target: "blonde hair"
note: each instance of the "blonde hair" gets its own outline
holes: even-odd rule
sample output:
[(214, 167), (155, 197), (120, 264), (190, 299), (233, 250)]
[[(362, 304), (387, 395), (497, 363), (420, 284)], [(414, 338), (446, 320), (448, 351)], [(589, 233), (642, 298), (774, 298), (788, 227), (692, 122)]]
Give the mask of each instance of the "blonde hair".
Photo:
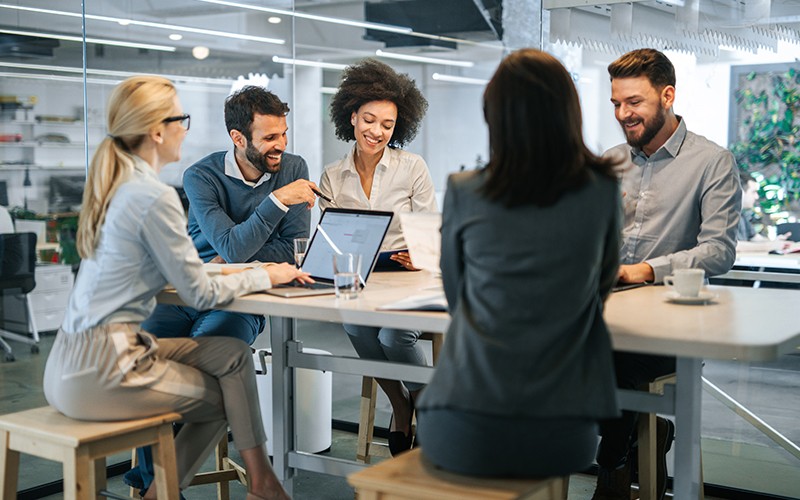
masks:
[(133, 170), (134, 161), (131, 153), (140, 147), (149, 133), (170, 114), (173, 108), (176, 90), (172, 82), (162, 77), (150, 76), (135, 76), (127, 79), (114, 88), (108, 104), (108, 135), (100, 144), (92, 158), (84, 191), (81, 211), (76, 238), (79, 255), (83, 258), (91, 257), (96, 249), (108, 207), (117, 189), (128, 180)]

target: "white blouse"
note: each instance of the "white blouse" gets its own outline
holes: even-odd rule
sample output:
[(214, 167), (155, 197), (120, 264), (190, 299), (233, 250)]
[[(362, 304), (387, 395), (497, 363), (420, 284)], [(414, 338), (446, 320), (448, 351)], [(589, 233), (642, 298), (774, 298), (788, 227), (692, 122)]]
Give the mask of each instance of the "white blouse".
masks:
[(354, 161), (355, 146), (343, 159), (325, 166), (319, 185), (321, 192), (334, 200), (333, 205), (320, 197), (319, 202), (321, 209), (332, 207), (390, 211), (395, 214), (382, 245), (381, 251), (402, 249), (406, 247), (402, 234), (399, 216), (399, 212), (436, 212), (437, 208), (433, 183), (427, 165), (421, 156), (401, 150), (386, 147), (374, 173), (372, 188), (369, 199), (364, 192)]

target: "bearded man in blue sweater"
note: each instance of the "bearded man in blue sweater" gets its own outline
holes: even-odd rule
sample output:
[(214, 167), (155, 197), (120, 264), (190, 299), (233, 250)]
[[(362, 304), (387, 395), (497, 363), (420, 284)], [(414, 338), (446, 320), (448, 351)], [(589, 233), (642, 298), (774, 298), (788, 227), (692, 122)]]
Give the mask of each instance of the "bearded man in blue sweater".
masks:
[[(183, 186), (189, 201), (188, 231), (202, 259), (207, 262), (223, 263), (262, 262), (293, 262), (293, 238), (309, 237), (310, 209), (314, 206), (316, 185), (308, 180), (308, 166), (303, 158), (286, 152), (287, 132), (286, 116), (290, 108), (274, 94), (261, 87), (247, 86), (227, 98), (225, 104), (225, 123), (233, 144), (232, 149), (213, 153), (195, 163), (184, 172)], [(224, 336), (238, 338), (251, 345), (265, 326), (266, 317), (217, 310), (200, 311), (187, 307), (160, 304), (142, 325), (143, 329), (161, 338), (179, 337)], [(125, 474), (124, 481), (131, 486), (146, 489), (153, 480), (152, 461), (147, 449), (139, 449), (139, 460), (142, 465)]]

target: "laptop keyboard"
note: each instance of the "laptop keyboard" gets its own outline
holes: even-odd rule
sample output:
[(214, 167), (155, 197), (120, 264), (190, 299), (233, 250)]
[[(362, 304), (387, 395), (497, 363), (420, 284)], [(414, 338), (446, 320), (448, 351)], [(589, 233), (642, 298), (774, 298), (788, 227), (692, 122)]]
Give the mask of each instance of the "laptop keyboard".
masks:
[(298, 281), (294, 281), (287, 284), (277, 285), (280, 287), (304, 288), (309, 289), (326, 289), (334, 287), (333, 285), (328, 283), (321, 283), (319, 282), (306, 284), (297, 282)]

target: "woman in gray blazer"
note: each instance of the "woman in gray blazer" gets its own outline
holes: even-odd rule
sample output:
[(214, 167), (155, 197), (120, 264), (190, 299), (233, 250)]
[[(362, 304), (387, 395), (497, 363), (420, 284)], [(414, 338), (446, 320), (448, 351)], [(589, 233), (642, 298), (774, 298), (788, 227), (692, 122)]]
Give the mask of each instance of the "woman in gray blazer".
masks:
[(438, 367), (418, 406), (418, 434), (425, 456), (443, 468), (470, 475), (533, 477), (570, 474), (591, 465), (597, 447), (597, 420), (618, 415), (610, 338), (602, 316), (604, 301), (615, 281), (618, 266), (620, 197), (611, 161), (594, 156), (583, 143), (580, 104), (570, 75), (555, 58), (538, 50), (526, 49), (510, 54), (500, 65), (484, 92), (484, 113), (489, 129), (491, 159), (484, 169), (450, 176), (443, 209), (441, 269), (452, 320)]

